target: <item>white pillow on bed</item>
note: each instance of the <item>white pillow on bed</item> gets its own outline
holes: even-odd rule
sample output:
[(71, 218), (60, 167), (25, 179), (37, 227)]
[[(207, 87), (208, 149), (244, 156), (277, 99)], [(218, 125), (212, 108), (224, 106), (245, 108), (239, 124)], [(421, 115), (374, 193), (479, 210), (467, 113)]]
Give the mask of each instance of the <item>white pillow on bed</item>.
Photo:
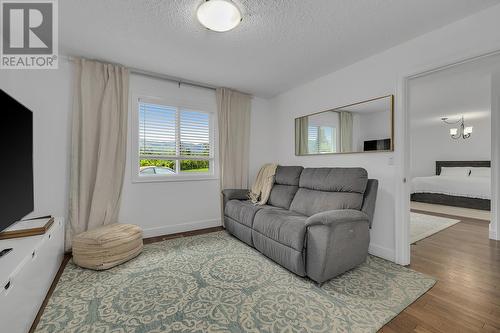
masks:
[(471, 167), (471, 172), (470, 176), (472, 177), (476, 177), (491, 178), (491, 168), (489, 167)]
[(441, 171), (440, 176), (446, 176), (463, 177), (467, 177), (469, 176), (471, 172), (470, 167), (441, 167)]

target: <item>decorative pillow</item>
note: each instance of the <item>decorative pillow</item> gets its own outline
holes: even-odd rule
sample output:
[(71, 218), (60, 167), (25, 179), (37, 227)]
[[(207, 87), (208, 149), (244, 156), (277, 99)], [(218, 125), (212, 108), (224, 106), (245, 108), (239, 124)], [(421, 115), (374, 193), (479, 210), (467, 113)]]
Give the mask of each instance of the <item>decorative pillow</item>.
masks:
[(443, 176), (466, 177), (469, 176), (471, 172), (470, 167), (443, 167), (442, 166), (440, 175)]
[(471, 172), (470, 176), (473, 177), (479, 177), (490, 178), (491, 176), (491, 168), (489, 167), (471, 167)]

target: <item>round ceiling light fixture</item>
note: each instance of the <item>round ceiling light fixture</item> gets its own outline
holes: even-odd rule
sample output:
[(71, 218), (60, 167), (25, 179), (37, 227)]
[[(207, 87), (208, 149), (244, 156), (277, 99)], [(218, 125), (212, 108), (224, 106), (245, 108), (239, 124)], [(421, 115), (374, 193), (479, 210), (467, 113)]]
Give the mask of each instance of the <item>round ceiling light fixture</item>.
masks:
[(233, 2), (228, 0), (207, 0), (198, 7), (197, 13), (197, 17), (200, 23), (207, 28), (213, 31), (220, 32), (225, 32), (233, 29), (241, 22), (242, 18), (241, 12)]

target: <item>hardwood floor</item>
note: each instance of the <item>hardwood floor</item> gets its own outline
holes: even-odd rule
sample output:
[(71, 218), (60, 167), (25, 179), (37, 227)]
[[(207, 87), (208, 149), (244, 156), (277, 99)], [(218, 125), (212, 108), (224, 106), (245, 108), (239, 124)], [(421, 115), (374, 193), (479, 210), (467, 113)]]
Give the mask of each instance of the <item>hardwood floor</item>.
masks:
[[(379, 331), (384, 333), (427, 332), (500, 332), (500, 241), (488, 240), (488, 221), (468, 218), (460, 218), (461, 222), (440, 232), (418, 242), (411, 246), (411, 268), (439, 279), (434, 287), (406, 309)], [(426, 214), (453, 218), (458, 217), (442, 214), (425, 212)]]
[(209, 233), (212, 232), (221, 231), (225, 229), (222, 227), (211, 227), (213, 228), (208, 228), (191, 231), (183, 232), (172, 234), (154, 237), (146, 238), (143, 241), (144, 244), (148, 244), (163, 241), (169, 239), (177, 238), (182, 237), (187, 237), (192, 236)]

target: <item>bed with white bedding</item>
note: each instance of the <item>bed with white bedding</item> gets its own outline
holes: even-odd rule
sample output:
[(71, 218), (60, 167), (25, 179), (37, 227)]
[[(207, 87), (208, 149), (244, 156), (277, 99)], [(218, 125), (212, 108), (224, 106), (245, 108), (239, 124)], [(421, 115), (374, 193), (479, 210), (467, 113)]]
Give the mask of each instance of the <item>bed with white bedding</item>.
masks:
[(487, 199), (491, 199), (491, 182), (489, 178), (481, 177), (433, 176), (428, 177), (417, 177), (412, 180), (412, 193), (433, 193), (472, 198)]
[(490, 161), (436, 161), (436, 175), (427, 177), (416, 177), (412, 179), (411, 188), (411, 200), (415, 201), (453, 206), (486, 210), (490, 210), (491, 190), (491, 174)]

